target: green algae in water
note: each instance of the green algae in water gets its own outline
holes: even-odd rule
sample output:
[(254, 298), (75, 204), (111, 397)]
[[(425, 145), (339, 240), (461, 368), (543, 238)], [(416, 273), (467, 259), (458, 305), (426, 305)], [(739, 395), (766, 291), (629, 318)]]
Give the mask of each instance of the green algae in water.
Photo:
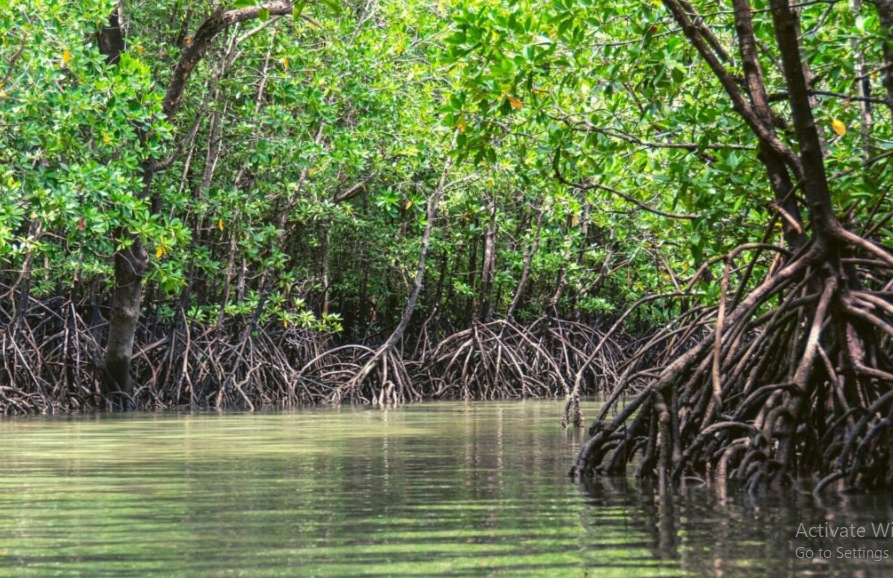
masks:
[[(692, 490), (667, 503), (630, 480), (602, 480), (581, 488), (570, 483), (565, 472), (583, 433), (560, 429), (561, 401), (429, 403), (384, 410), (364, 408), (312, 409), (281, 413), (233, 414), (144, 414), (15, 419), (0, 422), (0, 577), (147, 577), (202, 578), (206, 577), (491, 576), (599, 577), (848, 575), (854, 567), (799, 560), (793, 555), (795, 524), (825, 516), (804, 498), (771, 500), (758, 508), (741, 497), (719, 503), (711, 490)], [(869, 505), (851, 504), (834, 515), (879, 521), (891, 510), (885, 498), (875, 496)], [(890, 564), (861, 561), (863, 572), (891, 570)], [(593, 416), (595, 406), (587, 404), (583, 411)]]

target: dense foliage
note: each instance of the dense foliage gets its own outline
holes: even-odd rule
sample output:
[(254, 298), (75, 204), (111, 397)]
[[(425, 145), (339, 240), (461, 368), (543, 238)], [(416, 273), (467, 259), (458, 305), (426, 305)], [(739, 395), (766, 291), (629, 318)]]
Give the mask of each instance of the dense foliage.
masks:
[[(0, 4), (0, 322), (3, 326), (4, 376), (24, 398), (4, 404), (9, 409), (94, 406), (267, 403), (279, 401), (404, 400), (445, 393), (469, 396), (566, 394), (570, 410), (581, 393), (599, 388), (639, 396), (615, 421), (601, 415), (576, 471), (615, 470), (641, 450), (646, 474), (657, 472), (663, 480), (735, 461), (746, 448), (728, 432), (753, 430), (739, 476), (754, 484), (817, 468), (812, 438), (878, 440), (890, 382), (890, 236), (889, 161), (893, 156), (893, 4), (888, 0), (852, 1), (598, 2), (591, 0), (363, 0), (188, 2), (6, 0)], [(832, 475), (873, 485), (886, 461), (868, 475), (848, 448)], [(847, 433), (840, 429), (855, 407), (874, 407)], [(625, 344), (638, 337), (628, 362), (619, 366)]]
[[(461, 147), (480, 119), (462, 118), (467, 89), (456, 89), (471, 61), (455, 66), (457, 37), (475, 7), (402, 3), (359, 3), (355, 6), (305, 5), (300, 18), (269, 16), (224, 30), (194, 70), (177, 115), (166, 119), (162, 104), (170, 72), (191, 32), (214, 7), (175, 2), (121, 7), (127, 49), (110, 65), (96, 40), (116, 5), (111, 2), (10, 2), (3, 12), (3, 197), (0, 245), (6, 289), (29, 282), (28, 294), (37, 299), (63, 294), (105, 306), (113, 275), (112, 255), (138, 235), (149, 254), (144, 303), (161, 321), (175, 317), (180, 295), (189, 288), (188, 318), (208, 323), (229, 315), (250, 318), (262, 302), (262, 320), (344, 333), (349, 339), (387, 330), (399, 316), (417, 256), (426, 198), (436, 182), (450, 142), (445, 125), (459, 125)], [(705, 174), (680, 201), (668, 194), (655, 205), (707, 210), (710, 216), (681, 228), (693, 250), (658, 249), (657, 232), (668, 225), (663, 217), (623, 214), (636, 206), (615, 199), (576, 194), (551, 178), (551, 143), (563, 137), (557, 131), (534, 144), (519, 136), (453, 170), (443, 206), (446, 222), (437, 226), (421, 315), (446, 302), (444, 323), (464, 327), (485, 306), (502, 315), (510, 305), (523, 265), (525, 250), (537, 236), (539, 249), (531, 260), (531, 287), (517, 314), (526, 319), (536, 319), (555, 294), (559, 277), (569, 285), (558, 305), (565, 316), (577, 311), (592, 319), (669, 282), (668, 274), (682, 275), (717, 238), (706, 233), (728, 216), (724, 204), (706, 202), (718, 185)], [(617, 173), (616, 184), (636, 185), (636, 196), (649, 203), (663, 176), (651, 173), (663, 159), (632, 161), (614, 152), (601, 170)], [(515, 106), (497, 96), (483, 117), (508, 132), (498, 118), (511, 111), (544, 122), (546, 112), (519, 91)], [(481, 276), (490, 217), (495, 218), (495, 273), (488, 283)], [(143, 165), (147, 160), (166, 165), (143, 190)], [(640, 274), (598, 275), (621, 264)], [(535, 60), (507, 73), (527, 77), (526, 67), (546, 65)], [(555, 76), (556, 88), (578, 91), (589, 87), (572, 87)], [(484, 79), (494, 85), (518, 83), (515, 79)], [(544, 47), (536, 58), (551, 58), (555, 48)], [(673, 173), (686, 173), (686, 165), (675, 163)]]

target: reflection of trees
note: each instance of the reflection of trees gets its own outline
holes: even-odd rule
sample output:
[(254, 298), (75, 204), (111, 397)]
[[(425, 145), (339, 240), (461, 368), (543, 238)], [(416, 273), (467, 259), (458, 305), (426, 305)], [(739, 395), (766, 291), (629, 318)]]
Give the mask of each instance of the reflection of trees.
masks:
[[(612, 527), (621, 526), (632, 535), (647, 536), (646, 547), (650, 558), (694, 576), (725, 578), (736, 576), (828, 576), (832, 577), (871, 576), (888, 576), (893, 574), (893, 541), (861, 539), (814, 539), (796, 538), (799, 523), (815, 526), (826, 523), (839, 526), (866, 526), (870, 534), (870, 523), (893, 521), (893, 503), (890, 496), (881, 495), (844, 497), (832, 506), (817, 505), (809, 491), (781, 491), (776, 494), (757, 497), (732, 491), (721, 496), (711, 488), (689, 488), (676, 494), (662, 495), (653, 486), (633, 482), (625, 478), (597, 478), (578, 486), (590, 507), (581, 512), (581, 522), (585, 530), (580, 544), (586, 553), (585, 565), (599, 567), (601, 552), (612, 547), (604, 538)], [(892, 558), (879, 562), (869, 559), (798, 559), (795, 554), (797, 547), (830, 549), (836, 554), (836, 547), (887, 549)]]
[(421, 404), (377, 411), (348, 407), (281, 414), (92, 418), (42, 424), (34, 422), (0, 423), (0, 550), (10, 554), (0, 561), (0, 578), (44, 576), (223, 578), (238, 569), (254, 577), (290, 575), (505, 576), (626, 578), (687, 573), (696, 577), (789, 576), (818, 568), (820, 575), (848, 577), (861, 568), (866, 576), (892, 566), (833, 560), (823, 566), (794, 559), (794, 547), (822, 545), (793, 539), (799, 522), (866, 523), (893, 520), (888, 497), (849, 497), (845, 503), (817, 509), (810, 496), (790, 492), (753, 500), (730, 489), (724, 499), (710, 488), (692, 488), (662, 500), (653, 489), (624, 478), (600, 478), (576, 489), (567, 479), (568, 459), (581, 442), (581, 432), (559, 428), (561, 404), (547, 401), (518, 402)]
[[(504, 403), (437, 403), (371, 411), (349, 407), (270, 415), (208, 416), (73, 421), (54, 434), (48, 429), (2, 431), (9, 443), (0, 448), (0, 459), (35, 475), (17, 478), (0, 473), (6, 495), (0, 497), (0, 524), (21, 529), (14, 539), (0, 535), (0, 549), (16, 554), (13, 577), (42, 576), (51, 564), (64, 577), (88, 570), (99, 576), (224, 577), (236, 569), (251, 568), (256, 576), (279, 575), (300, 567), (300, 575), (353, 576), (365, 573), (392, 576), (476, 576), (497, 573), (507, 576), (580, 576), (582, 564), (600, 575), (630, 576), (640, 563), (630, 553), (648, 557), (649, 535), (626, 526), (598, 558), (581, 560), (579, 510), (589, 510), (566, 479), (568, 459), (580, 442), (580, 432), (563, 430), (558, 426), (560, 404), (545, 402)], [(604, 561), (627, 559), (614, 574)]]

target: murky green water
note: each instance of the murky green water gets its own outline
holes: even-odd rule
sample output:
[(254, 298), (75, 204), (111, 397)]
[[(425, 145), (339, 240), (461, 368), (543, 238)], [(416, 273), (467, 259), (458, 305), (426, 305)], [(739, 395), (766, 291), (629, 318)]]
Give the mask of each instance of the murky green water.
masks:
[(560, 401), (419, 404), (390, 410), (348, 408), (247, 415), (195, 415), (145, 414), (0, 421), (0, 577), (237, 577), (469, 576), (620, 577), (651, 576), (893, 576), (892, 561), (797, 559), (796, 548), (886, 548), (893, 558), (893, 540), (796, 539), (798, 524), (893, 522), (893, 506), (888, 496), (860, 497), (819, 509), (806, 495), (793, 492), (771, 499), (753, 500), (735, 493), (721, 501), (712, 490), (691, 489), (669, 502), (657, 500), (651, 491), (624, 480), (602, 481), (584, 489), (570, 484), (565, 474), (580, 435), (559, 428)]

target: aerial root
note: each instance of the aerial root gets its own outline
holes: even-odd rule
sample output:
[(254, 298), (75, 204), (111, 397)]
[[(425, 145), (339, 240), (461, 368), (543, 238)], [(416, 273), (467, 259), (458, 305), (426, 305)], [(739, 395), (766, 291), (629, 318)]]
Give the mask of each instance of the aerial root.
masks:
[(379, 405), (395, 404), (420, 400), (423, 396), (415, 387), (407, 369), (406, 364), (393, 348), (375, 350), (361, 345), (345, 345), (323, 352), (301, 368), (297, 379), (323, 384), (326, 394), (318, 401), (335, 404), (345, 402)]
[(182, 312), (178, 320), (166, 326), (140, 326), (131, 369), (136, 384), (133, 393), (115, 392), (105, 395), (101, 393), (102, 342), (108, 324), (100, 317), (85, 319), (80, 305), (57, 297), (46, 301), (30, 298), (28, 313), (0, 327), (0, 412), (7, 414), (47, 414), (108, 409), (166, 409), (180, 407), (206, 407), (222, 409), (254, 409), (260, 406), (284, 406), (320, 401), (328, 392), (328, 386), (298, 379), (300, 362), (317, 355), (328, 346), (327, 339), (312, 331), (292, 328), (251, 328), (231, 321), (221, 326), (188, 322)]
[[(336, 347), (311, 360), (299, 371), (299, 379), (328, 383), (331, 392), (322, 400), (328, 403), (351, 402), (374, 404), (396, 403), (439, 398), (466, 399), (494, 399), (569, 396), (571, 381), (603, 336), (598, 330), (576, 322), (543, 318), (526, 326), (507, 320), (478, 323), (418, 349), (420, 356), (414, 359), (404, 359), (395, 348), (373, 349), (359, 345)], [(616, 367), (622, 362), (623, 349), (617, 341), (610, 339), (594, 363), (588, 363), (584, 369), (587, 386), (583, 392), (589, 394), (603, 390), (617, 375)]]
[[(839, 482), (850, 490), (890, 485), (893, 480), (893, 346), (893, 308), (890, 304), (890, 269), (861, 261), (855, 274), (832, 269), (824, 253), (809, 246), (746, 295), (736, 302), (724, 289), (719, 307), (692, 309), (644, 343), (621, 367), (621, 375), (597, 417), (570, 473), (576, 477), (622, 473), (629, 462), (639, 458), (638, 476), (656, 478), (664, 491), (694, 475), (711, 483), (733, 481), (752, 491), (790, 483), (796, 477), (811, 476), (817, 480), (816, 493)], [(725, 275), (729, 275), (732, 257), (727, 258)]]
[[(494, 399), (566, 396), (570, 405), (576, 400), (576, 407), (579, 412), (579, 395), (572, 397), (571, 385), (576, 374), (582, 370), (586, 386), (584, 393), (591, 394), (604, 390), (617, 376), (617, 367), (622, 361), (623, 347), (613, 339), (605, 339), (601, 331), (577, 322), (550, 318), (542, 318), (529, 325), (521, 325), (510, 320), (497, 320), (486, 323), (475, 323), (471, 328), (449, 335), (420, 360), (419, 374), (423, 381), (434, 386), (428, 393), (433, 397)], [(601, 341), (608, 342), (597, 355), (596, 363), (585, 363)]]
[[(0, 327), (0, 411), (10, 414), (88, 411), (103, 409), (163, 409), (186, 407), (253, 410), (259, 407), (342, 402), (386, 405), (436, 398), (489, 399), (566, 396), (566, 415), (576, 415), (575, 422), (582, 422), (578, 395), (602, 392), (618, 378), (625, 353), (620, 342), (596, 329), (577, 322), (544, 318), (526, 326), (504, 319), (476, 325), (448, 336), (421, 351), (419, 358), (405, 359), (395, 347), (382, 351), (358, 344), (332, 347), (326, 337), (305, 329), (241, 326), (234, 320), (208, 326), (187, 320), (184, 313), (166, 328), (140, 326), (132, 367), (135, 391), (101, 395), (102, 341), (106, 322), (90, 323), (84, 320), (75, 303), (56, 304), (32, 300), (31, 312), (17, 323)], [(583, 375), (583, 388), (575, 394), (570, 387), (576, 375)]]

